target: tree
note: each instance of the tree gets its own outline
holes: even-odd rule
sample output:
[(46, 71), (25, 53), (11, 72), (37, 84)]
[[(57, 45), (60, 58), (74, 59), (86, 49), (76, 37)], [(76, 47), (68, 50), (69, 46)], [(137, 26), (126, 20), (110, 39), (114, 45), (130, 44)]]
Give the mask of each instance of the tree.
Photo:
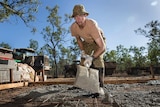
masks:
[[(50, 7), (46, 7), (46, 8), (49, 12), (49, 16), (47, 18), (47, 22), (50, 24), (44, 28), (42, 32), (42, 34), (46, 43), (44, 47), (42, 48), (47, 51), (44, 52), (46, 52), (50, 55), (50, 59), (51, 59), (53, 63), (52, 67), (54, 71), (54, 76), (55, 78), (58, 77), (58, 63), (60, 60), (62, 56), (61, 56), (64, 49), (61, 48), (66, 48), (61, 44), (68, 43), (66, 42), (67, 40), (67, 35), (69, 32), (69, 30), (67, 29), (65, 29), (64, 25), (65, 25), (71, 21), (71, 18), (69, 18), (69, 15), (65, 14), (64, 22), (63, 23), (61, 22), (62, 18), (63, 17), (58, 16), (58, 11), (59, 7), (56, 5), (55, 7), (51, 8)], [(66, 44), (65, 45), (66, 47)]]
[(148, 57), (150, 65), (153, 65), (158, 66), (160, 63), (160, 45), (159, 47), (155, 41), (151, 41), (153, 42), (148, 43)]
[(28, 47), (29, 48), (30, 48), (34, 49), (37, 54), (38, 54), (38, 41), (31, 39), (30, 38), (30, 43)]
[(133, 57), (133, 61), (132, 59), (133, 63), (133, 66), (136, 67), (144, 67), (145, 65), (146, 59), (144, 55), (143, 56), (145, 48), (144, 46), (143, 48), (143, 46), (139, 48), (135, 46), (131, 46), (129, 50), (131, 53), (132, 51)]
[(116, 62), (117, 57), (116, 56), (117, 54), (115, 50), (110, 50), (112, 51), (107, 51), (104, 56), (104, 61), (111, 62)]
[(117, 69), (121, 71), (122, 71), (129, 69), (132, 65), (132, 61), (130, 53), (129, 55), (129, 51), (126, 47), (125, 49), (123, 45), (120, 45), (116, 47), (117, 49), (116, 54), (117, 52), (117, 61), (118, 65)]
[(7, 43), (2, 42), (1, 44), (0, 42), (0, 47), (7, 48), (7, 49), (11, 49), (11, 46)]
[(151, 42), (147, 43), (148, 45), (148, 57), (151, 65), (155, 65), (156, 63), (156, 65), (160, 63), (160, 22), (157, 20), (153, 21), (152, 21), (145, 25), (144, 28), (145, 29), (139, 28), (136, 30), (134, 31), (138, 34), (143, 35), (148, 38), (149, 38), (149, 41)]
[(0, 3), (0, 22), (4, 22), (10, 19), (8, 18), (12, 16), (19, 17), (28, 27), (28, 23), (33, 21), (35, 20), (35, 16), (34, 15), (38, 10), (38, 5), (41, 3), (37, 0), (1, 0)]
[(73, 40), (72, 38), (71, 45), (69, 48), (70, 52), (69, 53), (70, 58), (69, 56), (71, 62), (72, 59), (72, 61), (77, 59), (80, 58), (80, 50), (75, 38)]

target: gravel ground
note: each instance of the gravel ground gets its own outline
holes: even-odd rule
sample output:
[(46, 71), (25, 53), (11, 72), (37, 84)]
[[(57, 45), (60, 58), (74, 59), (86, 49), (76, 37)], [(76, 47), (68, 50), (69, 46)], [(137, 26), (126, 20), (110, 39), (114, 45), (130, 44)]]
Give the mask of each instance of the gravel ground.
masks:
[[(34, 87), (30, 87), (31, 89), (30, 90), (27, 86), (28, 89), (21, 88), (5, 90), (1, 91), (0, 106), (5, 107), (111, 107), (111, 105), (109, 102), (103, 101), (104, 97), (100, 96), (97, 98), (93, 98), (93, 94), (82, 89), (77, 88), (72, 85), (68, 85), (62, 84), (60, 85), (54, 85), (44, 86)], [(8, 97), (6, 96), (2, 98), (3, 95), (5, 95), (5, 92), (8, 96)], [(9, 92), (11, 96), (9, 98)]]
[(109, 97), (109, 101), (119, 106), (120, 107), (160, 107), (160, 80), (153, 80), (151, 81), (146, 82), (148, 83), (143, 83), (129, 84), (125, 84), (115, 85), (111, 84), (105, 85), (105, 88), (106, 92)]
[(105, 91), (105, 95), (104, 96), (100, 96), (97, 98), (93, 98), (93, 94), (85, 90), (77, 88), (72, 85), (67, 85), (63, 84), (57, 85), (51, 85), (45, 86), (43, 85), (17, 88), (4, 90), (0, 91), (0, 106), (3, 107), (160, 107), (160, 80), (152, 80), (145, 83), (125, 84), (116, 84), (118, 85), (112, 84), (105, 84), (104, 91)]

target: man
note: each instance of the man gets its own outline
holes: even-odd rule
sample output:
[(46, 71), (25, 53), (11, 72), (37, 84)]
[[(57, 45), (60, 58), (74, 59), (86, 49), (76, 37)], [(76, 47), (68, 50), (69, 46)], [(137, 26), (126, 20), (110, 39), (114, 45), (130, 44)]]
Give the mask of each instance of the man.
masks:
[(83, 65), (87, 67), (92, 67), (90, 68), (98, 69), (99, 71), (99, 77), (100, 87), (103, 87), (104, 83), (104, 64), (103, 55), (106, 49), (105, 40), (102, 30), (98, 27), (97, 22), (92, 19), (88, 19), (87, 17), (89, 14), (85, 9), (83, 5), (75, 5), (73, 9), (72, 19), (73, 17), (75, 20), (76, 21), (72, 24), (70, 29), (71, 31), (72, 37), (73, 35), (76, 39), (79, 47), (81, 51), (81, 65)]

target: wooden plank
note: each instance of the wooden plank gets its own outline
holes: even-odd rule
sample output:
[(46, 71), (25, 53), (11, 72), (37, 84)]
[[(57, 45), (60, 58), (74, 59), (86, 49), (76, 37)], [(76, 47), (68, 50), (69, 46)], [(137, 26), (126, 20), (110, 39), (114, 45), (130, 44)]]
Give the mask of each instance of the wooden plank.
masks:
[[(144, 79), (140, 80), (106, 80), (105, 79), (104, 84), (121, 84), (126, 83), (127, 84), (140, 83), (144, 83), (150, 80), (157, 80), (155, 79)], [(31, 82), (28, 84), (35, 84), (33, 85), (38, 84), (40, 84), (43, 85), (41, 84), (46, 85), (51, 85), (55, 84), (53, 85), (58, 84), (64, 84), (73, 85), (74, 83), (74, 81), (72, 80), (70, 81), (48, 81), (42, 82), (44, 81), (35, 82)]]
[(19, 87), (28, 86), (28, 82), (18, 82), (20, 83), (16, 83), (2, 84), (0, 86), (0, 90), (2, 90), (6, 89)]
[[(159, 78), (160, 77), (155, 77), (154, 79), (150, 77), (146, 76), (147, 77), (106, 77), (104, 80), (104, 84), (121, 84), (125, 83), (127, 84), (140, 83), (144, 83), (151, 80), (158, 80)], [(46, 85), (61, 84), (68, 84), (72, 85), (74, 84), (75, 78), (55, 78), (53, 79), (48, 79), (45, 81), (31, 82), (28, 84), (33, 85), (39, 84), (43, 85), (41, 84)]]

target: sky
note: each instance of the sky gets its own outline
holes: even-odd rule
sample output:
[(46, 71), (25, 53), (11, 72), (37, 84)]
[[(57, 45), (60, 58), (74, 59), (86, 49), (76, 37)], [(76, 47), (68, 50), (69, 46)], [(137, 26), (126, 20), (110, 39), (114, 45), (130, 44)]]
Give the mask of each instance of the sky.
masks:
[[(116, 50), (116, 46), (121, 45), (122, 45), (126, 48), (129, 48), (131, 46), (135, 46), (139, 47), (143, 46), (145, 47), (147, 46), (148, 38), (147, 38), (142, 35), (138, 35), (133, 31), (139, 28), (144, 28), (144, 26), (148, 23), (153, 20), (159, 20), (160, 18), (160, 0), (40, 0), (42, 3), (39, 7), (38, 13), (36, 15), (36, 22), (31, 23), (31, 25), (36, 27), (37, 28), (37, 32), (35, 34), (31, 33), (31, 29), (29, 28), (19, 19), (18, 20), (13, 17), (10, 17), (9, 22), (0, 23), (0, 43), (5, 42), (3, 43), (7, 43), (13, 48), (25, 48), (29, 46), (29, 40), (32, 39), (38, 41), (40, 47), (44, 45), (43, 35), (41, 33), (43, 28), (45, 28), (48, 24), (46, 21), (46, 17), (50, 14), (45, 10), (46, 6), (54, 7), (56, 5), (60, 6), (59, 7), (59, 14), (60, 16), (64, 16), (64, 14), (68, 14), (72, 15), (72, 12), (74, 5), (78, 4), (82, 4), (84, 5), (86, 10), (89, 14), (90, 15), (86, 17), (96, 20), (99, 26), (104, 32), (105, 36), (107, 40), (107, 48), (110, 50)], [(70, 38), (74, 38), (70, 34), (66, 35)], [(72, 24), (71, 22), (69, 26)]]

